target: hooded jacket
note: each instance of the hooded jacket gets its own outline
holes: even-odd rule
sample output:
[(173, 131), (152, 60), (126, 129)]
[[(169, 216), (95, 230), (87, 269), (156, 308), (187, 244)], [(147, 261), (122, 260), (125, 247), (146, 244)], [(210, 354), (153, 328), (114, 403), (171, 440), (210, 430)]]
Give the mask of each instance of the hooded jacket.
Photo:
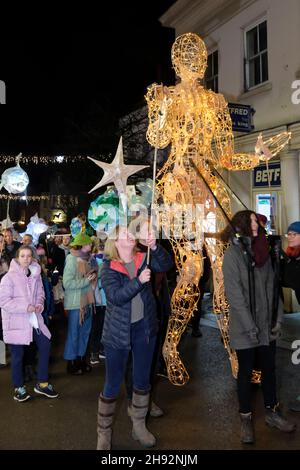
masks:
[[(38, 263), (33, 261), (29, 267), (31, 274), (28, 278), (23, 269), (15, 259), (12, 259), (8, 273), (3, 276), (0, 286), (0, 301), (3, 329), (3, 336), (5, 344), (25, 345), (29, 345), (33, 338), (33, 328), (30, 322), (30, 314), (27, 312), (29, 305), (40, 305), (44, 308), (44, 291), (41, 276), (41, 269)], [(51, 335), (43, 320), (42, 314), (36, 314), (39, 329), (46, 337), (50, 339)]]
[[(249, 293), (248, 266), (244, 255), (240, 246), (231, 244), (225, 253), (222, 269), (224, 276), (225, 293), (230, 305), (229, 328), (230, 345), (235, 349), (246, 349), (269, 344), (272, 339), (271, 335), (272, 313), (272, 307), (274, 283), (274, 273), (270, 256), (263, 266), (254, 268), (255, 291), (256, 311), (253, 319), (250, 308)], [(283, 320), (283, 307), (281, 299), (279, 299), (277, 322), (281, 323)]]
[[(142, 284), (138, 278), (140, 274), (146, 267), (146, 254), (139, 252), (135, 254), (134, 260), (136, 277), (131, 279), (123, 263), (113, 260), (111, 261), (105, 260), (101, 272), (101, 281), (106, 296), (107, 304), (102, 337), (102, 343), (116, 349), (130, 349), (131, 313), (131, 302), (133, 297), (140, 293), (144, 306), (144, 318), (145, 336), (149, 338), (157, 334), (158, 324), (155, 299), (153, 295), (151, 283), (149, 282)], [(162, 247), (158, 245), (156, 250), (151, 252), (150, 269), (155, 272), (167, 272), (172, 266), (172, 260), (169, 254)]]

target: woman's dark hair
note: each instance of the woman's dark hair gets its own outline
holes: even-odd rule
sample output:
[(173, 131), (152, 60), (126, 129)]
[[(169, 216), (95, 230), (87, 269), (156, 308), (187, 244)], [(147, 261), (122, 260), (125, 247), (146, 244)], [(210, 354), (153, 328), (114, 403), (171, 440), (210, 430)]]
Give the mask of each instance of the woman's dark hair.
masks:
[[(220, 237), (223, 242), (227, 242), (234, 237), (236, 233), (242, 236), (252, 237), (251, 220), (251, 216), (253, 213), (257, 219), (257, 216), (255, 212), (250, 210), (238, 211), (231, 219), (231, 224), (228, 224), (226, 228), (222, 231)], [(262, 232), (263, 230), (257, 220), (258, 226), (258, 232)]]

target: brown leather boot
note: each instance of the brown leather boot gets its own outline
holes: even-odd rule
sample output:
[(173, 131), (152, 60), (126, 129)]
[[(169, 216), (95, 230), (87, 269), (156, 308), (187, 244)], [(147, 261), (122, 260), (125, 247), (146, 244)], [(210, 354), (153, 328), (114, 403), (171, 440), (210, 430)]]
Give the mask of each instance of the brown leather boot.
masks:
[(113, 419), (114, 414), (117, 400), (116, 398), (104, 398), (100, 393), (98, 404), (97, 435), (98, 433), (97, 446), (97, 450), (111, 450), (112, 427)]

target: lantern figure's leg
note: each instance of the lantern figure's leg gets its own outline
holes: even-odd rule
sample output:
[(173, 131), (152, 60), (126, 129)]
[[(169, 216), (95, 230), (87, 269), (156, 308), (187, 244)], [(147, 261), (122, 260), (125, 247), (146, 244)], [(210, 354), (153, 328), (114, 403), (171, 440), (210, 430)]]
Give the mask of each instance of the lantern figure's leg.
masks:
[(230, 346), (228, 328), (229, 330), (229, 306), (225, 296), (224, 284), (222, 268), (223, 259), (225, 247), (224, 243), (212, 238), (205, 238), (205, 246), (211, 262), (213, 277), (214, 292), (213, 297), (213, 308), (222, 337), (223, 343), (229, 355), (230, 362), (233, 376), (237, 378), (238, 366), (237, 359), (235, 351)]
[[(187, 259), (181, 263), (180, 276), (172, 297), (171, 302), (172, 312), (169, 321), (165, 340), (163, 348), (163, 353), (168, 373), (169, 380), (175, 385), (184, 385), (189, 379), (188, 373), (180, 357), (177, 349), (182, 334), (186, 328), (191, 317), (196, 309), (199, 296), (199, 281), (202, 274), (203, 266), (203, 258), (201, 253), (186, 252), (183, 256)], [(178, 243), (181, 246), (174, 247), (176, 252), (181, 251), (181, 260), (183, 252), (182, 245)]]

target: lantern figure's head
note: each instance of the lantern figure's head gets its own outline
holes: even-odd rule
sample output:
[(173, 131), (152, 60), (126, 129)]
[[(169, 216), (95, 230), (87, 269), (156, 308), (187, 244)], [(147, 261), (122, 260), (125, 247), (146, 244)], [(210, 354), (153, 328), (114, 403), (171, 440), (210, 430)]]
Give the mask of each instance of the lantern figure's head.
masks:
[(173, 66), (177, 75), (183, 80), (188, 80), (200, 78), (203, 78), (207, 67), (207, 50), (204, 42), (197, 34), (191, 33), (186, 33), (176, 38), (172, 48), (171, 54)]

